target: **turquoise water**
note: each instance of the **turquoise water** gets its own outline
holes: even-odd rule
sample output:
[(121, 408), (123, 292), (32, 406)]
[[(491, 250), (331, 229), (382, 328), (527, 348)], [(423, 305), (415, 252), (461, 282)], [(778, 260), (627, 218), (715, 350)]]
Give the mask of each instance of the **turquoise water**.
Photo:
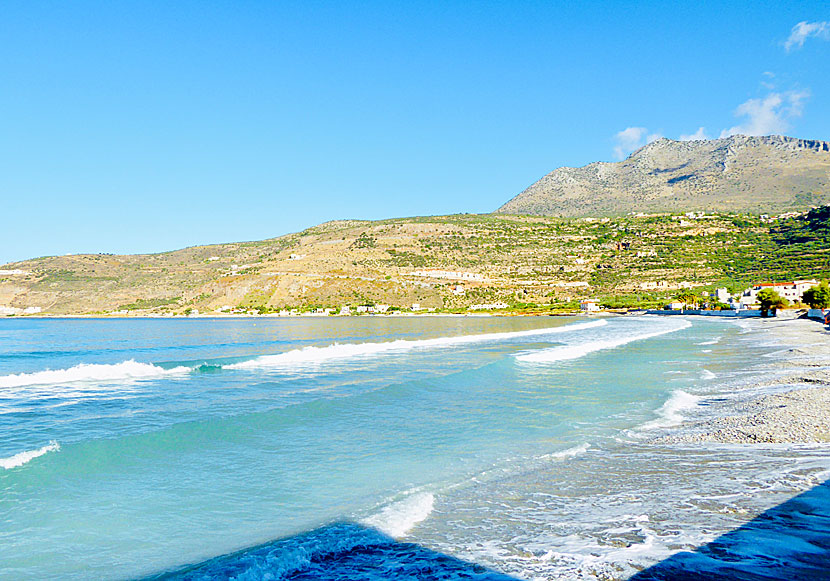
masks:
[[(648, 317), (609, 318), (357, 317), (349, 318), (133, 320), (1, 320), (0, 333), (0, 578), (122, 579), (153, 575), (208, 560), (216, 576), (242, 571), (251, 578), (289, 578), (310, 563), (284, 547), (260, 561), (225, 554), (346, 521), (519, 576), (581, 571), (596, 539), (630, 521), (626, 536), (641, 529), (642, 521), (590, 500), (600, 482), (611, 496), (615, 487), (642, 488), (644, 475), (657, 469), (647, 459), (661, 453), (660, 467), (683, 461), (678, 453), (642, 448), (641, 433), (672, 428), (725, 378), (737, 378), (773, 348), (748, 343), (735, 322)], [(355, 531), (326, 529), (341, 542)], [(656, 559), (669, 549), (665, 542), (645, 556)]]

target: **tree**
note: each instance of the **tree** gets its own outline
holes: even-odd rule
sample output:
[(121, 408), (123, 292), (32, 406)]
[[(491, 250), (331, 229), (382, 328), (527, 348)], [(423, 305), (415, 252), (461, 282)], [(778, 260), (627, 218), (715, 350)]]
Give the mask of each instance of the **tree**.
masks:
[(691, 305), (693, 307), (699, 303), (700, 299), (698, 295), (691, 291), (687, 291), (680, 292), (677, 296), (677, 300), (685, 304), (687, 307)]
[(830, 308), (830, 285), (828, 285), (827, 281), (822, 281), (820, 284), (812, 286), (803, 293), (802, 300), (812, 308), (818, 308), (822, 309), (826, 308)]
[(757, 298), (761, 306), (761, 312), (764, 317), (768, 316), (770, 310), (774, 314), (776, 310), (784, 308), (788, 305), (788, 301), (779, 295), (777, 291), (768, 288), (762, 290), (757, 294)]

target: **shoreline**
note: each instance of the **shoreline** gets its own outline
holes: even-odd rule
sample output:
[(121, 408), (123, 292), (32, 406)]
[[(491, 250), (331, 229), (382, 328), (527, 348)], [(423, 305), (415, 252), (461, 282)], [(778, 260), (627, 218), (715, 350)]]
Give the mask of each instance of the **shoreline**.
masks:
[[(750, 322), (753, 332), (763, 333), (782, 347), (774, 353), (784, 356), (771, 362), (771, 369), (776, 370), (775, 376), (746, 385), (742, 390), (732, 393), (738, 399), (725, 401), (717, 416), (703, 419), (687, 418), (678, 428), (676, 433), (660, 436), (650, 440), (655, 444), (697, 444), (708, 443), (731, 444), (803, 444), (830, 443), (830, 333), (822, 324), (809, 319), (781, 318)], [(758, 389), (762, 393), (751, 393)]]
[(806, 308), (778, 310), (779, 316), (764, 318), (755, 315), (749, 316), (734, 315), (732, 311), (725, 311), (731, 314), (717, 315), (717, 311), (695, 312), (685, 312), (641, 309), (642, 308), (621, 308), (587, 312), (582, 310), (566, 311), (546, 311), (518, 310), (450, 312), (437, 312), (424, 309), (420, 311), (402, 311), (382, 313), (339, 314), (301, 313), (286, 315), (275, 314), (221, 313), (215, 312), (186, 315), (182, 314), (162, 314), (158, 313), (128, 314), (79, 313), (73, 314), (24, 314), (0, 316), (0, 320), (21, 320), (36, 319), (40, 320), (61, 319), (230, 319), (288, 319), (305, 318), (394, 317), (593, 317), (634, 316), (640, 315), (659, 316), (677, 316), (712, 319), (747, 320), (763, 320), (770, 323), (803, 320), (824, 324), (817, 320), (806, 318)]
[(262, 315), (240, 314), (170, 315), (101, 315), (97, 314), (45, 315), (3, 316), (0, 320), (18, 320), (85, 319), (114, 320), (147, 319), (191, 319), (195, 320), (206, 319), (304, 319), (355, 318), (359, 317), (376, 318), (444, 317), (578, 317), (597, 317), (622, 316), (624, 313), (612, 312), (593, 313), (589, 314), (578, 311), (570, 312), (543, 313), (509, 312), (492, 313), (486, 312), (455, 313), (423, 312), (376, 314), (342, 315), (303, 314), (284, 316), (269, 314)]

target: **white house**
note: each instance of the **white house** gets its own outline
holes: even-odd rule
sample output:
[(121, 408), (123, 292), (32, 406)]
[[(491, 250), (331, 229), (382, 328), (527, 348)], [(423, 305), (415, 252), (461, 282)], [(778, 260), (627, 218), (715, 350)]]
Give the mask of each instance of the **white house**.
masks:
[(468, 310), (488, 310), (505, 309), (509, 306), (503, 302), (500, 301), (493, 303), (471, 305)]
[(801, 301), (804, 292), (811, 287), (818, 284), (817, 280), (811, 279), (809, 280), (798, 280), (791, 282), (767, 283), (761, 283), (743, 291), (739, 302), (745, 305), (758, 303), (757, 296), (760, 291), (766, 289), (771, 289), (775, 291), (782, 297), (791, 302)]
[(593, 300), (583, 300), (580, 304), (580, 310), (584, 312), (596, 312), (600, 310), (600, 307), (597, 301)]
[(719, 288), (714, 292), (714, 296), (719, 302), (724, 303), (728, 303), (732, 296), (728, 291), (728, 289), (724, 287), (725, 288)]

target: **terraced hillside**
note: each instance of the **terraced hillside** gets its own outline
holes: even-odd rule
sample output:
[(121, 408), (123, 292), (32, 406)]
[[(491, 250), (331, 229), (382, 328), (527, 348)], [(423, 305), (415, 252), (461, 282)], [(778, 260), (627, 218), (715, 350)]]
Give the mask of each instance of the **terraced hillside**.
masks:
[(601, 298), (609, 307), (659, 304), (683, 287), (708, 288), (727, 286), (736, 290), (756, 281), (830, 276), (830, 237), (826, 215), (816, 211), (809, 216), (769, 223), (751, 215), (713, 214), (692, 217), (668, 214), (597, 219), (572, 219), (502, 215), (460, 215), (375, 221), (341, 221), (326, 223), (295, 234), (257, 242), (203, 246), (152, 255), (81, 255), (37, 258), (0, 267), (0, 307), (39, 307), (47, 314), (127, 313), (132, 314), (208, 312), (227, 307), (266, 312), (287, 308), (313, 308), (380, 303), (405, 308), (417, 302), (423, 307), (462, 311), (472, 305), (503, 301), (515, 309), (551, 310), (574, 307), (577, 299), (588, 297)]

